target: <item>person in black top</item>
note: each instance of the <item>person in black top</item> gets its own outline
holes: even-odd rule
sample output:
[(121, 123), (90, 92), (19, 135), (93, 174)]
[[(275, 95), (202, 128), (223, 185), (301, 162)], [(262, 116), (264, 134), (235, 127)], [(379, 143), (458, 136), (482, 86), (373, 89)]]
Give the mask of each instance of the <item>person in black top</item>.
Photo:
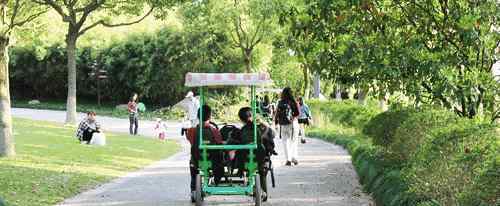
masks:
[[(261, 124), (257, 124), (257, 144), (258, 146), (255, 152), (256, 160), (258, 167), (258, 172), (260, 176), (261, 183), (261, 187), (266, 194), (267, 192), (267, 173), (271, 155), (277, 155), (274, 149), (275, 147), (274, 139), (275, 137), (275, 132), (269, 127), (263, 123), (259, 123)], [(239, 144), (249, 144), (253, 143), (254, 139), (254, 125), (253, 120), (252, 111), (250, 107), (244, 107), (239, 110), (238, 114), (240, 121), (244, 124), (240, 131), (240, 137)], [(236, 156), (238, 163), (239, 170), (243, 170), (246, 162), (248, 162), (248, 150), (238, 150)], [(264, 200), (268, 198), (265, 193), (264, 195)]]
[(286, 161), (285, 164), (286, 166), (297, 165), (298, 163), (298, 155), (299, 129), (298, 118), (300, 114), (299, 108), (300, 108), (298, 103), (294, 97), (292, 91), (290, 87), (283, 88), (281, 95), (281, 99), (278, 103), (275, 120), (275, 124), (279, 124), (279, 134), (281, 139), (282, 137), (285, 150)]

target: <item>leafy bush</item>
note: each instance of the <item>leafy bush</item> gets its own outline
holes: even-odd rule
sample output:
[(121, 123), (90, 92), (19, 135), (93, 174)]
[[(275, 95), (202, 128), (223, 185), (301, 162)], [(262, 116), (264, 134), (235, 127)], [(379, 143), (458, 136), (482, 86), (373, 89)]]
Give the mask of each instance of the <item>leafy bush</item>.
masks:
[(370, 120), (363, 128), (363, 133), (369, 136), (373, 139), (373, 143), (380, 146), (387, 147), (393, 142), (395, 133), (398, 127), (407, 119), (411, 112), (415, 111), (412, 109), (398, 109), (396, 110), (389, 110), (385, 112), (379, 114)]
[(353, 127), (357, 128), (361, 128), (374, 116), (381, 111), (375, 106), (363, 106), (353, 101), (333, 102), (309, 101), (308, 104), (310, 105), (313, 116), (313, 121), (316, 126), (326, 126), (322, 124), (324, 124), (327, 122), (337, 122)]
[(426, 137), (432, 130), (441, 128), (447, 125), (456, 123), (458, 119), (454, 113), (445, 110), (425, 107), (405, 114), (408, 115), (404, 121), (400, 123), (399, 127), (397, 127), (393, 133), (392, 139), (388, 145), (388, 152), (387, 157), (401, 164), (411, 159), (415, 153), (422, 144)]
[(365, 191), (371, 193), (378, 205), (396, 206), (400, 206), (404, 205), (411, 206), (415, 205), (419, 202), (414, 195), (408, 192), (408, 187), (398, 169), (392, 168), (390, 162), (384, 161), (381, 147), (372, 145), (368, 139), (343, 127), (334, 128), (314, 129), (308, 132), (308, 135), (329, 141), (347, 148), (352, 157), (352, 161)]
[(498, 135), (494, 125), (486, 124), (479, 124), (472, 120), (462, 120), (457, 123), (449, 125), (438, 130), (433, 130), (430, 137), (426, 138), (423, 144), (416, 154), (414, 158), (410, 159), (410, 164), (408, 168), (402, 169), (404, 173), (412, 191), (425, 198), (434, 199), (443, 205), (493, 205), (500, 204), (499, 200), (498, 185), (500, 185), (500, 180), (498, 177)]
[(461, 195), (460, 199), (463, 205), (499, 205), (500, 201), (500, 188), (497, 186), (500, 185), (500, 168), (499, 161), (497, 153), (497, 159), (487, 163), (481, 175), (476, 178), (473, 182), (474, 182), (470, 187), (471, 189), (462, 195)]
[(309, 135), (327, 140), (346, 147), (352, 156), (352, 160), (364, 189), (372, 194), (378, 205), (411, 206), (456, 206), (495, 206), (500, 204), (500, 174), (499, 139), (500, 135), (498, 125), (483, 123), (477, 120), (459, 118), (449, 111), (428, 107), (423, 107), (419, 109), (398, 107), (377, 115), (364, 125), (363, 132), (372, 138), (366, 138), (353, 129), (345, 128), (353, 124), (346, 124), (346, 113), (356, 114), (355, 108), (348, 102), (345, 106), (340, 103), (325, 103), (311, 102), (312, 110), (329, 114), (327, 120), (332, 120), (335, 124), (323, 124), (309, 131)]

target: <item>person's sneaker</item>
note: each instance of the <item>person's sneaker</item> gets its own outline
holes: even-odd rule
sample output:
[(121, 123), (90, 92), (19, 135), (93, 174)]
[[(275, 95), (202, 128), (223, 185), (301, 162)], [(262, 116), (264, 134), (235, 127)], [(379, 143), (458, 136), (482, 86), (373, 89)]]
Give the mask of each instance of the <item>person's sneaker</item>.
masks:
[(293, 159), (292, 162), (294, 165), (298, 165), (298, 161), (295, 159)]
[(291, 166), (291, 164), (292, 166), (291, 161), (286, 161), (285, 166)]
[(195, 195), (195, 191), (191, 191), (191, 202), (194, 203), (196, 202)]
[(303, 144), (307, 143), (306, 142), (306, 141), (303, 137), (301, 140), (302, 145)]

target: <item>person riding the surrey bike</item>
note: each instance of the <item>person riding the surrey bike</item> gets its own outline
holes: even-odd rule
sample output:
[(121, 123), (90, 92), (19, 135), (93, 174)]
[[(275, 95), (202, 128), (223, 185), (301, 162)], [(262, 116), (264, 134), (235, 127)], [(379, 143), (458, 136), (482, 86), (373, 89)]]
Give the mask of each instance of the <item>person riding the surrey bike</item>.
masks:
[[(275, 133), (271, 128), (261, 122), (260, 124), (257, 124), (257, 143), (258, 147), (255, 153), (258, 167), (258, 172), (260, 175), (261, 184), (264, 194), (264, 202), (267, 198), (267, 173), (272, 171), (271, 155), (277, 155), (274, 149), (275, 145), (274, 141)], [(238, 114), (240, 121), (244, 124), (242, 128), (238, 129), (233, 126), (228, 126), (233, 130), (229, 133), (225, 128), (220, 129), (223, 134), (231, 134), (227, 139), (226, 144), (251, 144), (253, 140), (253, 127), (254, 127), (252, 115), (252, 111), (250, 107), (244, 107), (239, 110)], [(228, 152), (228, 160), (226, 164), (231, 168), (238, 169), (239, 176), (243, 175), (242, 171), (245, 171), (245, 163), (248, 162), (248, 150), (234, 150)], [(271, 174), (273, 179), (273, 174)]]
[[(188, 128), (186, 137), (191, 144), (191, 155), (190, 164), (191, 184), (190, 183), (191, 190), (191, 198), (194, 203), (195, 181), (196, 175), (199, 174), (199, 162), (201, 158), (201, 154), (199, 148), (200, 143), (198, 137), (198, 133), (200, 128), (200, 124), (196, 127), (192, 128)], [(203, 141), (213, 145), (219, 145), (223, 144), (222, 136), (218, 128), (215, 124), (211, 122), (212, 112), (211, 108), (207, 105), (203, 105), (198, 111), (198, 116), (200, 116), (201, 109), (203, 109)], [(213, 168), (211, 172), (214, 179), (216, 186), (221, 180), (224, 175), (223, 156), (223, 152), (219, 150), (210, 150), (208, 153), (208, 159), (212, 162)]]

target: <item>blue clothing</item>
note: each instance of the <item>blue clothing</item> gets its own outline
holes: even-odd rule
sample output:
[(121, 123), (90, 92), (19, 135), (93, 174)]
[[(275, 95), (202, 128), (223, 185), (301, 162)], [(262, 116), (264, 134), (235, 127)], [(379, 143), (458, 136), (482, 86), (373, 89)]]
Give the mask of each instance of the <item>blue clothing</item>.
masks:
[(301, 105), (299, 103), (300, 109), (299, 107), (300, 112), (299, 119), (305, 119), (312, 118), (310, 111), (310, 110), (307, 104), (303, 103), (305, 104)]

